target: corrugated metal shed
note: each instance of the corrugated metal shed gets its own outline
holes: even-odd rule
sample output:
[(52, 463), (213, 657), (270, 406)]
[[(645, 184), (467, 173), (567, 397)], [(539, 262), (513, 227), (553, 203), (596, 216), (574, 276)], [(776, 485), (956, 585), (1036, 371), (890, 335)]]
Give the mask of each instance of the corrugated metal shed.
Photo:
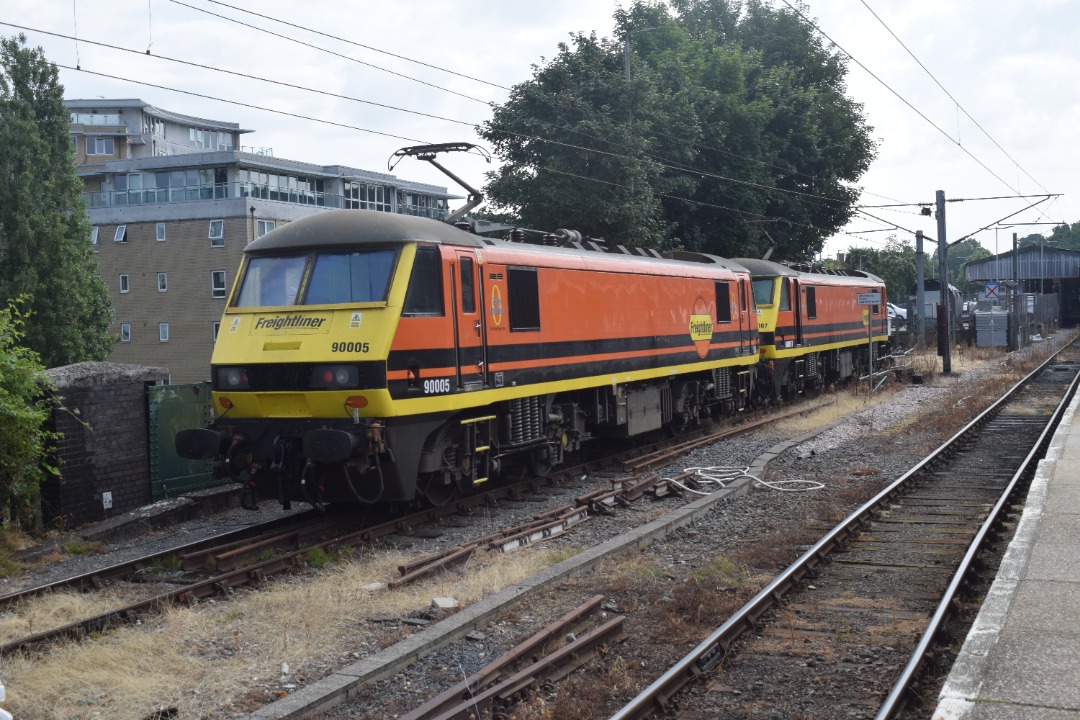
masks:
[[(1080, 251), (1068, 250), (1047, 246), (1029, 246), (1019, 250), (1017, 254), (1017, 278), (1021, 281), (1043, 279), (1063, 279), (1080, 277)], [(1014, 260), (1012, 251), (970, 263), (965, 267), (965, 277), (970, 282), (982, 282), (990, 280), (1011, 280), (1014, 276)]]

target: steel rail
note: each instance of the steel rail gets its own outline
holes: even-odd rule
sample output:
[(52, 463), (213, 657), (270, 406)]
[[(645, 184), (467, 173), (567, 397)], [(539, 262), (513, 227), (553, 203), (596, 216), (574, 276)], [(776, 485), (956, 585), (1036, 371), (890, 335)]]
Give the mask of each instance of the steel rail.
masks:
[(259, 525), (226, 532), (201, 540), (178, 546), (174, 548), (66, 578), (0, 596), (0, 610), (17, 601), (66, 588), (79, 589), (99, 589), (105, 581), (130, 576), (142, 571), (153, 568), (156, 563), (188, 553), (194, 553), (225, 546), (234, 542), (241, 542), (271, 532), (277, 534), (281, 528), (291, 524), (317, 521), (320, 515), (319, 511), (312, 510), (289, 517), (276, 519)]
[(470, 720), (485, 716), (485, 711), (491, 710), (491, 717), (501, 717), (505, 714), (496, 714), (497, 705), (507, 702), (527, 689), (543, 682), (554, 682), (564, 677), (593, 659), (598, 653), (600, 647), (623, 641), (626, 637), (624, 626), (625, 616), (618, 615), (499, 683), (432, 717), (432, 720)]
[(1001, 407), (1044, 370), (1069, 345), (1065, 345), (1030, 373), (1015, 384), (995, 402), (907, 472), (846, 518), (764, 588), (708, 637), (612, 716), (608, 720), (640, 720), (659, 710), (666, 711), (670, 699), (684, 686), (699, 676), (714, 669), (739, 637), (745, 632), (754, 629), (762, 616), (774, 606), (813, 569), (819, 565), (835, 549), (859, 532), (880, 507), (913, 484), (959, 445), (967, 435), (980, 428), (999, 412)]
[(526, 658), (541, 654), (545, 646), (570, 632), (578, 632), (600, 608), (604, 596), (596, 595), (541, 630), (491, 663), (459, 683), (445, 690), (398, 718), (398, 720), (423, 720), (437, 714), (442, 714), (459, 704), (467, 701), (474, 695), (485, 690), (497, 681), (501, 673), (511, 666), (520, 662)]
[(976, 557), (986, 544), (992, 540), (994, 531), (1005, 512), (1005, 508), (1016, 492), (1023, 477), (1031, 472), (1043, 453), (1080, 383), (1080, 374), (1077, 374), (1043, 430), (1036, 444), (1027, 455), (979, 530), (962, 560), (911, 657), (876, 716), (876, 720), (888, 720), (904, 709), (909, 699), (909, 692), (917, 679), (936, 639), (943, 629), (946, 620), (957, 612), (953, 601), (959, 596), (969, 575), (974, 569)]

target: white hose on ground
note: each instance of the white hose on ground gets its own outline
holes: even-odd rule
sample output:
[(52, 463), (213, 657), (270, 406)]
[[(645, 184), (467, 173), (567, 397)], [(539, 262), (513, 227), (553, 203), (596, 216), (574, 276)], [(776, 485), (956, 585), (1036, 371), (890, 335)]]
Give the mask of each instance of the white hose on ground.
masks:
[[(818, 490), (824, 489), (824, 484), (817, 481), (798, 479), (771, 481), (765, 481), (749, 473), (749, 467), (706, 466), (708, 467), (689, 467), (684, 469), (684, 474), (693, 472), (696, 480), (703, 485), (715, 485), (717, 490), (727, 487), (728, 483), (741, 478), (749, 478), (758, 484), (775, 491), (790, 492), (798, 492)], [(668, 480), (668, 482), (688, 492), (700, 495), (706, 495), (710, 493), (695, 490), (673, 480)]]

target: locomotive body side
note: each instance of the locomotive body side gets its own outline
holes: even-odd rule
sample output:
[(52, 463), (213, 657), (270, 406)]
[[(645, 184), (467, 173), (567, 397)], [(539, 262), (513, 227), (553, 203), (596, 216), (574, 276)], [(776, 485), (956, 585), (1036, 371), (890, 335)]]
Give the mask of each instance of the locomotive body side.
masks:
[[(664, 427), (676, 433), (706, 416), (738, 412), (748, 403), (758, 359), (758, 338), (747, 270), (717, 258), (697, 263), (487, 240), (431, 220), (353, 210), (327, 213), (291, 223), (250, 245), (223, 321), (212, 365), (216, 419), (208, 429), (184, 431), (176, 439), (180, 454), (218, 458), (218, 470), (246, 483), (260, 495), (313, 502), (443, 501), (455, 492), (483, 482), (516, 464), (544, 472), (589, 438), (604, 435), (629, 436)], [(290, 263), (292, 271), (291, 303), (268, 305), (250, 289), (254, 271)], [(349, 269), (340, 278), (319, 269), (336, 263)], [(357, 281), (379, 291), (356, 292)], [(337, 288), (352, 283), (351, 295)]]
[[(801, 272), (780, 264), (763, 260), (739, 259), (752, 273), (756, 303), (758, 307), (762, 365), (758, 373), (759, 393), (774, 397), (790, 397), (825, 383), (847, 379), (860, 369), (864, 371), (870, 367), (870, 345), (875, 346), (875, 357), (884, 357), (888, 336), (887, 303), (884, 281), (868, 273), (834, 274)], [(859, 305), (859, 294), (879, 293), (880, 303), (873, 305)]]

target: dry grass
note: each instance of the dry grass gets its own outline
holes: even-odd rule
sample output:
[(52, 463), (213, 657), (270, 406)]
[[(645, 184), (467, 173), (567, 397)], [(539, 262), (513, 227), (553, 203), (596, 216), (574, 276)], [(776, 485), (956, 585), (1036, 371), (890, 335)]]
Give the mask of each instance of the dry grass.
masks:
[[(393, 591), (368, 591), (364, 586), (392, 578), (404, 556), (382, 552), (338, 563), (322, 572), (284, 579), (267, 589), (240, 592), (227, 601), (210, 601), (192, 608), (170, 608), (139, 626), (119, 628), (98, 639), (81, 643), (62, 643), (44, 655), (4, 657), (4, 680), (9, 693), (6, 707), (18, 717), (52, 720), (83, 718), (142, 718), (161, 706), (178, 708), (178, 717), (211, 717), (251, 710), (274, 699), (284, 682), (301, 684), (403, 638), (409, 631), (370, 624), (368, 617), (398, 617), (429, 607), (432, 597), (451, 596), (465, 606), (550, 565), (552, 556), (546, 552), (483, 555), (455, 574)], [(79, 614), (72, 599), (56, 595), (55, 615)], [(282, 663), (289, 663), (289, 676), (282, 677)]]
[(30, 536), (20, 530), (12, 529), (0, 529), (0, 578), (17, 574), (22, 570), (22, 565), (13, 558), (14, 553), (32, 547), (34, 542)]

